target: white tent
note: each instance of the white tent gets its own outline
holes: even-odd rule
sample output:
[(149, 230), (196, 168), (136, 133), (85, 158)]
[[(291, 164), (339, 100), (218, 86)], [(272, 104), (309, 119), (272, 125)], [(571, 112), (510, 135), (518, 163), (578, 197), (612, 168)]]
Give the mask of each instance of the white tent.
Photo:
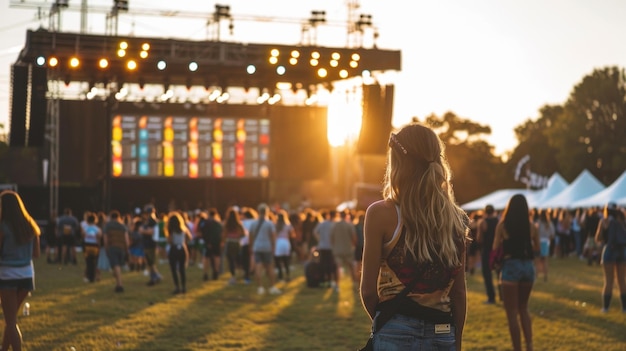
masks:
[(545, 201), (540, 202), (534, 207), (541, 208), (575, 208), (571, 205), (579, 200), (583, 199), (599, 192), (606, 188), (604, 185), (587, 170), (585, 168), (574, 181), (558, 194)]
[(497, 210), (501, 210), (505, 208), (508, 201), (513, 195), (520, 193), (526, 195), (532, 192), (526, 189), (500, 189), (470, 202), (461, 205), (461, 208), (467, 211), (471, 211), (480, 210), (484, 209), (486, 205), (492, 205)]
[(557, 172), (555, 172), (548, 181), (546, 188), (535, 191), (527, 194), (527, 199), (529, 208), (533, 208), (542, 203), (557, 195), (566, 188), (570, 184)]
[(580, 207), (584, 208), (593, 207), (601, 207), (605, 205), (609, 202), (614, 202), (616, 203), (623, 198), (626, 198), (626, 170), (625, 172), (609, 186), (603, 190), (595, 194), (575, 202), (572, 205), (573, 208)]

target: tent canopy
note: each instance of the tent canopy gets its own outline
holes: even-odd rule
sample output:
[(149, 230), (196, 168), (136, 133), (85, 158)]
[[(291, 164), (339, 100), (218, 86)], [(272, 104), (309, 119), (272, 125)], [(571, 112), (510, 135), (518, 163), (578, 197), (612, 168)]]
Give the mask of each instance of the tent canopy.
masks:
[(558, 194), (545, 201), (538, 203), (535, 207), (544, 209), (551, 208), (575, 208), (573, 205), (575, 202), (595, 194), (605, 189), (604, 185), (587, 170), (585, 168), (574, 181)]
[(593, 207), (601, 207), (610, 202), (614, 202), (620, 204), (620, 200), (626, 199), (626, 170), (624, 173), (609, 186), (603, 190), (583, 199), (577, 201), (572, 204), (572, 207), (576, 208), (580, 207), (584, 208)]

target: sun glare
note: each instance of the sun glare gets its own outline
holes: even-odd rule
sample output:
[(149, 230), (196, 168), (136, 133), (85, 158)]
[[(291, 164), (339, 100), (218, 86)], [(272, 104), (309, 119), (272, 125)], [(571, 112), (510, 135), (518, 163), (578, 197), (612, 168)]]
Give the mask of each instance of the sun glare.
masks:
[(338, 147), (343, 145), (352, 140), (356, 140), (359, 136), (361, 125), (362, 108), (359, 101), (348, 101), (345, 95), (333, 94), (333, 97), (328, 107), (327, 134), (328, 141), (331, 147)]

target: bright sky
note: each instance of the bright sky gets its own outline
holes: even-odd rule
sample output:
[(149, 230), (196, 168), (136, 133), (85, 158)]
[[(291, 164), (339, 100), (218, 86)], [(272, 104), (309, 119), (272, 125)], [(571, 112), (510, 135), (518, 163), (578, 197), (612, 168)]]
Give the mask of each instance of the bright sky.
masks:
[[(378, 48), (402, 51), (402, 69), (394, 78), (395, 88), (394, 125), (398, 126), (416, 116), (422, 118), (431, 113), (441, 115), (447, 111), (492, 127), (493, 134), (489, 139), (499, 153), (512, 149), (517, 143), (512, 129), (528, 118), (536, 118), (540, 107), (547, 103), (558, 104), (565, 102), (572, 88), (595, 69), (611, 65), (626, 66), (626, 46), (621, 41), (626, 29), (626, 1), (620, 0), (441, 0), (437, 1), (375, 0), (350, 1), (360, 5), (357, 14), (371, 14), (373, 22), (379, 30)], [(226, 0), (214, 2), (191, 0), (173, 2), (162, 0), (130, 0), (130, 8), (174, 10), (172, 3), (183, 7), (179, 10), (213, 13), (215, 4), (228, 5), (235, 20), (234, 35), (222, 34), (223, 40), (260, 43), (299, 44), (301, 36), (300, 26), (276, 19), (304, 20), (310, 18), (312, 10), (325, 10), (329, 24), (318, 29), (317, 45), (344, 47), (347, 42), (347, 29), (333, 24), (347, 23), (348, 1), (328, 0)], [(41, 22), (47, 27), (48, 19), (36, 20), (36, 9), (10, 8), (10, 0), (0, 0), (0, 75), (0, 124), (8, 124), (10, 81), (10, 68), (24, 44), (26, 28), (36, 29)], [(121, 14), (119, 20), (119, 34), (201, 40), (206, 39), (205, 21), (200, 19), (162, 20), (156, 17)], [(79, 13), (68, 10), (62, 17), (62, 31), (79, 31)], [(104, 33), (104, 13), (89, 13), (88, 33), (100, 34)], [(110, 6), (114, 1), (88, 0), (90, 6)], [(28, 3), (43, 4), (46, 11), (52, 0), (19, 0)], [(70, 0), (70, 4), (78, 6), (81, 0)]]

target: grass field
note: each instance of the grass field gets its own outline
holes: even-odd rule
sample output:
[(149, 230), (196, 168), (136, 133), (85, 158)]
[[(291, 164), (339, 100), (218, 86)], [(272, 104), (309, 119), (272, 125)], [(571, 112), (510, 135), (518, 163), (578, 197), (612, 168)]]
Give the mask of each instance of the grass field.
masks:
[[(123, 278), (126, 291), (120, 294), (113, 293), (114, 283), (109, 272), (103, 272), (101, 282), (83, 283), (84, 263), (79, 264), (66, 266), (47, 264), (44, 257), (36, 261), (36, 289), (27, 300), (31, 305), (29, 316), (18, 316), (18, 322), (22, 330), (25, 350), (283, 350), (354, 350), (363, 344), (369, 332), (369, 321), (349, 280), (343, 278), (338, 295), (329, 289), (306, 287), (301, 264), (294, 264), (295, 278), (288, 283), (281, 283), (282, 296), (257, 295), (254, 284), (228, 286), (226, 274), (217, 281), (202, 282), (202, 270), (194, 266), (188, 268), (188, 292), (184, 295), (172, 295), (173, 286), (167, 264), (158, 266), (165, 279), (161, 284), (151, 287), (145, 285), (147, 278), (140, 272), (125, 272)], [(600, 313), (601, 267), (591, 267), (575, 258), (550, 260), (550, 282), (537, 281), (530, 302), (533, 324), (535, 350), (626, 350), (626, 314), (622, 314), (617, 289), (609, 313)], [(501, 304), (484, 305), (485, 296), (481, 275), (468, 275), (468, 314), (464, 337), (464, 350), (511, 350), (504, 310)]]

